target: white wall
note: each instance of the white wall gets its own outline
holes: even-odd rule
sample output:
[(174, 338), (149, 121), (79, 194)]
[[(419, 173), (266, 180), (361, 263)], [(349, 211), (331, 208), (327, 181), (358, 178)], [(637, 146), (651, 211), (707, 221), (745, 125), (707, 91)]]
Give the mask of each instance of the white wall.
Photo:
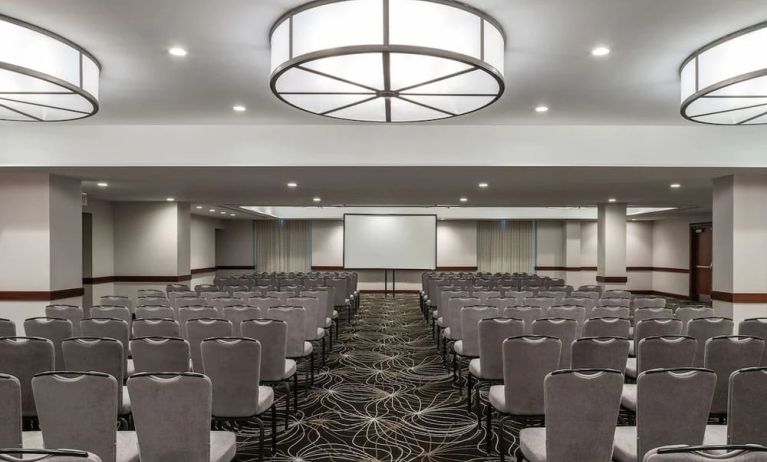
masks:
[(311, 266), (334, 266), (339, 267), (343, 265), (344, 230), (342, 221), (330, 220), (326, 221), (322, 220), (315, 220), (311, 222)]
[[(252, 269), (255, 265), (254, 258), (254, 236), (253, 221), (249, 220), (222, 220), (222, 228), (216, 232), (216, 266), (247, 266)], [(218, 270), (219, 275), (237, 274), (246, 270)]]
[[(190, 264), (192, 271), (205, 268), (215, 268), (216, 264), (216, 229), (221, 227), (220, 220), (202, 216), (192, 215), (190, 222)], [(198, 284), (207, 284), (212, 283), (216, 273), (214, 269), (212, 271), (201, 273), (192, 273), (192, 279), (190, 283), (190, 288)]]
[[(653, 266), (653, 232), (654, 222), (648, 221), (630, 221), (626, 223), (626, 267), (643, 267), (645, 268)], [(627, 287), (632, 290), (653, 290), (653, 272), (643, 270), (639, 271), (627, 271)]]
[(464, 266), (473, 267), (477, 266), (477, 222), (472, 220), (465, 221), (439, 221), (437, 225), (437, 266)]
[(145, 275), (150, 276), (172, 276), (179, 275), (178, 238), (178, 209), (176, 203), (154, 202), (116, 202), (114, 206), (114, 214), (115, 274), (121, 276)]
[[(92, 241), (91, 260), (91, 278), (110, 277), (115, 275), (114, 256), (114, 218), (112, 202), (89, 199), (87, 206), (83, 207), (83, 212), (91, 214), (91, 237)], [(84, 301), (85, 305), (97, 304), (100, 297), (115, 294), (115, 287), (113, 282), (94, 284), (85, 288), (88, 299)]]
[[(690, 220), (686, 219), (655, 220), (653, 227), (652, 267), (660, 268), (689, 269), (690, 261)], [(680, 273), (664, 271), (653, 271), (652, 286), (653, 290), (666, 293), (682, 295), (689, 295), (690, 273)]]

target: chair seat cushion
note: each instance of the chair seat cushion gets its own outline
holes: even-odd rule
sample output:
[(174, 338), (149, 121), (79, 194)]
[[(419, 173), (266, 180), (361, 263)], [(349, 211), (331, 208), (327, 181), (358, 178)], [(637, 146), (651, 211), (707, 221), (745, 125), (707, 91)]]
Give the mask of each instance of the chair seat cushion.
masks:
[(39, 449), (44, 448), (42, 433), (41, 431), (22, 431), (22, 447), (29, 449)]
[(481, 367), (481, 362), (479, 358), (475, 358), (477, 359), (472, 359), (469, 363), (469, 371), (474, 377), (481, 378), (485, 378), (482, 376)]
[(707, 425), (704, 436), (704, 445), (727, 445), (727, 425)]
[(436, 322), (439, 327), (445, 327), (444, 321), (443, 317), (438, 317)]
[(127, 376), (129, 376), (135, 374), (135, 365), (133, 359), (128, 359), (127, 362), (127, 368), (126, 366)]
[(330, 328), (332, 325), (332, 319), (330, 318), (326, 318), (325, 321), (325, 328)]
[(632, 378), (636, 379), (637, 377), (637, 360), (634, 356), (634, 358), (628, 358), (627, 360), (625, 372), (626, 376)]
[(325, 330), (322, 328), (317, 328), (316, 331), (316, 335), (314, 339), (312, 340), (319, 340), (325, 337)]
[(525, 458), (530, 462), (546, 462), (546, 431), (545, 427), (539, 427), (535, 428), (526, 428), (521, 430), (520, 435), (520, 449)]
[(130, 398), (127, 386), (123, 386), (122, 403), (118, 411), (118, 415), (122, 416), (126, 415), (131, 414), (132, 410)]
[(453, 348), (456, 354), (461, 355), (463, 355), (463, 345), (462, 340), (458, 340), (453, 344)]
[(284, 379), (285, 379), (292, 377), (294, 373), (295, 374), (297, 366), (296, 361), (291, 359), (285, 359), (285, 372), (283, 378)]
[(623, 387), (621, 399), (621, 406), (636, 413), (637, 405), (637, 384), (624, 384)]
[(313, 351), (313, 345), (309, 342), (305, 341), (304, 344), (304, 351), (302, 356), (306, 356), (310, 355)]
[(637, 428), (633, 426), (618, 426), (615, 430), (613, 460), (620, 462), (637, 462)]
[(633, 341), (630, 343), (629, 352), (629, 356), (634, 357), (636, 356), (635, 351), (635, 344)]
[(236, 437), (235, 433), (226, 431), (210, 431), (210, 462), (230, 462), (235, 457), (236, 451)]
[(338, 318), (338, 312), (337, 310), (333, 310), (332, 314), (332, 318), (334, 319)]
[(135, 431), (118, 431), (116, 434), (116, 462), (138, 462), (139, 458), (138, 443), (137, 436)]
[(503, 385), (495, 385), (490, 387), (489, 394), (489, 400), (492, 406), (497, 410), (504, 413), (508, 413), (505, 398), (505, 391)]
[(267, 386), (259, 386), (258, 402), (256, 411), (257, 415), (259, 415), (267, 410), (271, 407), (274, 402), (274, 393), (272, 388)]

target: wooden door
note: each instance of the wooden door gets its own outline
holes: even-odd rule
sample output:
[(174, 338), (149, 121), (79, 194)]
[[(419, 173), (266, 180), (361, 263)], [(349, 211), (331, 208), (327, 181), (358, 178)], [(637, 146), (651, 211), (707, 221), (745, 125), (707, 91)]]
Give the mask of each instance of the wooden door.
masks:
[(713, 241), (712, 236), (713, 232), (711, 224), (708, 223), (704, 224), (695, 224), (691, 226), (691, 297), (695, 300), (710, 301), (711, 290), (712, 286), (712, 270), (713, 266), (712, 255), (712, 251)]

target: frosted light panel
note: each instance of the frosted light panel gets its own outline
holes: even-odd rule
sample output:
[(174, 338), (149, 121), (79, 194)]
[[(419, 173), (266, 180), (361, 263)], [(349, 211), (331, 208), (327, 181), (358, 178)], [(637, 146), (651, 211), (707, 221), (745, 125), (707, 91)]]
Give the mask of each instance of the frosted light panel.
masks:
[(349, 0), (309, 9), (295, 15), (293, 19), (293, 55), (297, 56), (319, 50), (344, 46), (375, 44), (383, 44), (383, 32), (382, 25), (383, 11), (381, 0)]
[(480, 18), (466, 11), (443, 4), (416, 0), (390, 0), (390, 43), (395, 44), (403, 44), (435, 48), (461, 53), (479, 59), (481, 49)]
[(284, 21), (273, 32), (271, 39), (271, 71), (275, 71), (273, 70), (282, 63), (290, 59), (290, 48), (289, 21)]
[(344, 215), (344, 268), (349, 269), (401, 269), (432, 270), (436, 268), (436, 233), (437, 221), (436, 216), (402, 215)]

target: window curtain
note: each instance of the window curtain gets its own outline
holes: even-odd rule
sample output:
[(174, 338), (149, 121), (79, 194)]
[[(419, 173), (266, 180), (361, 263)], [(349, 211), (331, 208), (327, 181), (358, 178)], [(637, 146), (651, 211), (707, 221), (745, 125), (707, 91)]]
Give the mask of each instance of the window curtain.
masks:
[(484, 272), (533, 272), (533, 221), (521, 221), (501, 220), (499, 221), (479, 221), (477, 231), (477, 242), (478, 270)]
[(268, 272), (291, 272), (310, 271), (311, 261), (311, 250), (309, 242), (311, 230), (309, 221), (299, 220), (256, 220), (255, 225), (255, 250), (256, 270)]

